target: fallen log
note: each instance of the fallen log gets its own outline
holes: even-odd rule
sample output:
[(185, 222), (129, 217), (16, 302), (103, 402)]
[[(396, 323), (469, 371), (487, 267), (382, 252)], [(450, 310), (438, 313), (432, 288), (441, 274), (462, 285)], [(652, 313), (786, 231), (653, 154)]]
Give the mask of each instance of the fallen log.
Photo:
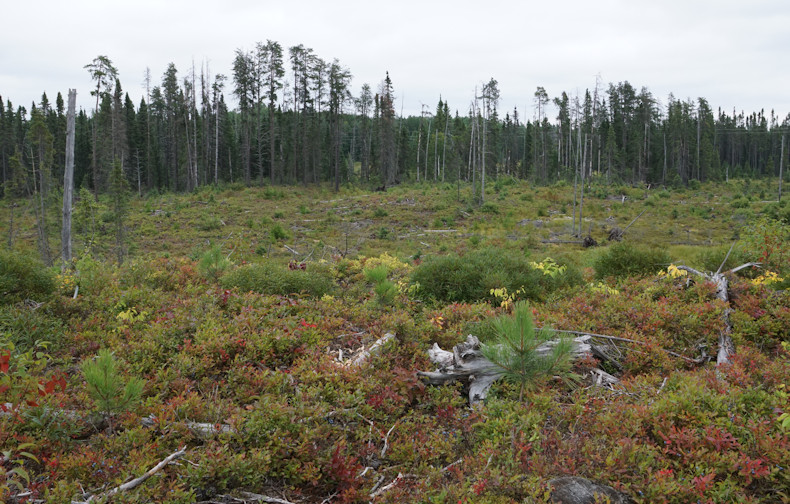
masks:
[[(439, 367), (436, 371), (418, 371), (417, 375), (430, 385), (443, 385), (458, 380), (468, 385), (470, 404), (475, 404), (485, 399), (492, 384), (505, 375), (503, 369), (486, 358), (481, 351), (481, 344), (478, 338), (472, 335), (468, 335), (465, 341), (454, 346), (452, 352), (442, 349), (436, 344), (428, 351), (429, 359)], [(572, 348), (571, 353), (574, 358), (580, 358), (592, 353), (592, 347), (589, 343), (591, 336), (584, 335), (572, 339)], [(549, 355), (559, 340), (551, 340), (539, 346), (535, 351), (537, 355), (542, 356)], [(601, 371), (598, 380), (602, 383), (612, 384), (618, 382), (616, 378)]]
[(349, 361), (347, 365), (355, 367), (361, 366), (369, 360), (371, 356), (377, 355), (383, 348), (386, 343), (396, 338), (395, 334), (391, 333), (387, 333), (380, 338), (367, 349), (363, 348), (361, 352)]
[(730, 306), (729, 289), (729, 281), (726, 273), (732, 274), (749, 267), (761, 267), (760, 263), (752, 262), (746, 263), (732, 269), (727, 272), (721, 272), (735, 244), (733, 244), (719, 268), (715, 273), (706, 273), (687, 266), (678, 266), (678, 270), (682, 270), (702, 278), (715, 284), (716, 288), (716, 292), (715, 297), (727, 304), (722, 316), (724, 327), (720, 332), (718, 341), (719, 347), (717, 355), (717, 364), (729, 364), (732, 356), (735, 354), (735, 346), (731, 336), (732, 330), (732, 325), (730, 319), (730, 315), (733, 311)]
[(551, 490), (551, 502), (558, 504), (592, 504), (598, 502), (607, 502), (613, 504), (632, 504), (634, 501), (626, 494), (617, 491), (613, 488), (609, 486), (592, 482), (584, 478), (576, 477), (561, 477), (550, 480), (549, 483)]

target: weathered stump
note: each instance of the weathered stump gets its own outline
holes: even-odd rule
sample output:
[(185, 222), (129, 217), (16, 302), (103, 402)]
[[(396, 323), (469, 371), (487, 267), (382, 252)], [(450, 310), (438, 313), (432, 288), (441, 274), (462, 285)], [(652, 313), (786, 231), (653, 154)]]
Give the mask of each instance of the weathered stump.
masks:
[[(492, 384), (504, 376), (503, 370), (484, 356), (481, 350), (481, 344), (478, 338), (472, 335), (468, 335), (465, 341), (456, 345), (452, 352), (441, 349), (436, 343), (428, 352), (429, 358), (435, 364), (439, 366), (436, 371), (418, 371), (418, 375), (430, 385), (443, 385), (458, 380), (468, 386), (470, 404), (474, 404), (484, 400)], [(580, 358), (593, 353), (593, 347), (589, 344), (590, 336), (584, 335), (573, 339), (573, 347), (571, 351), (574, 358)], [(595, 377), (597, 383), (609, 385), (618, 382), (617, 378), (597, 369)], [(537, 355), (548, 355), (559, 340), (552, 340), (543, 344), (536, 349)]]

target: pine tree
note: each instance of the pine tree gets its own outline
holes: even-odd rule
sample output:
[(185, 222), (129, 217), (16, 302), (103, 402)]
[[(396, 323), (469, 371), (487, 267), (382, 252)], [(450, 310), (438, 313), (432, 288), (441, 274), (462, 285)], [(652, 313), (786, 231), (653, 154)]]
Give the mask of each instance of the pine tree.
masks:
[(379, 139), (379, 151), (378, 160), (380, 164), (380, 169), (382, 181), (389, 186), (394, 185), (396, 181), (396, 172), (397, 168), (396, 159), (395, 123), (394, 96), (392, 82), (387, 71), (385, 80), (381, 84), (378, 103), (379, 109), (379, 123), (378, 127)]
[[(530, 306), (524, 302), (519, 302), (514, 305), (513, 315), (503, 315), (495, 320), (496, 338), (489, 344), (484, 344), (481, 349), (484, 356), (503, 370), (505, 379), (517, 384), (519, 388), (519, 401), (523, 401), (524, 391), (546, 376), (552, 374), (559, 374), (568, 378), (573, 378), (570, 374), (572, 345), (568, 339), (556, 339), (556, 333), (546, 329), (536, 330), (533, 324)], [(551, 341), (553, 343), (549, 352), (538, 351), (540, 347)]]
[(128, 409), (138, 402), (142, 394), (144, 383), (141, 379), (134, 377), (125, 382), (120, 375), (117, 363), (112, 352), (107, 349), (102, 349), (95, 360), (86, 361), (82, 366), (83, 376), (88, 386), (88, 391), (96, 406), (107, 420), (112, 432), (112, 416), (117, 413)]
[(93, 187), (97, 194), (101, 184), (101, 178), (99, 172), (100, 168), (97, 149), (99, 142), (97, 141), (98, 127), (95, 119), (99, 112), (99, 105), (101, 101), (111, 93), (112, 87), (117, 78), (118, 72), (110, 60), (107, 56), (99, 55), (92, 62), (84, 67), (90, 74), (92, 80), (96, 81), (96, 89), (90, 93), (96, 97), (96, 105), (94, 111), (93, 138), (93, 146), (94, 150), (91, 162), (91, 168), (93, 180)]

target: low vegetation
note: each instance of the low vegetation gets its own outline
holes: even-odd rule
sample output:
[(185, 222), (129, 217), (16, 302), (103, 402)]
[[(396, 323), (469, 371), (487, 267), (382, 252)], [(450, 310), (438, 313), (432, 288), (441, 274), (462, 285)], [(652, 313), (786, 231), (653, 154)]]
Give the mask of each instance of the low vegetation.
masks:
[[(586, 195), (584, 227), (602, 245), (553, 244), (570, 238), (572, 191), (567, 187), (538, 188), (516, 181), (492, 185), (486, 212), (471, 204), (469, 187), (401, 186), (372, 194), (350, 189), (334, 194), (323, 188), (204, 189), (189, 195), (158, 194), (129, 201), (127, 258), (119, 265), (113, 228), (84, 228), (74, 263), (53, 270), (34, 260), (34, 218), (16, 208), (14, 247), (0, 252), (0, 498), (6, 502), (77, 502), (174, 503), (226, 502), (247, 492), (296, 503), (412, 502), (475, 503), (548, 502), (550, 479), (571, 474), (609, 485), (640, 502), (790, 502), (790, 292), (790, 242), (787, 223), (768, 203), (745, 199), (743, 220), (731, 211), (734, 196), (744, 192), (740, 181), (677, 191), (623, 187), (611, 193), (630, 197), (611, 199), (607, 188), (592, 186)], [(523, 350), (520, 361), (492, 354), (509, 371), (508, 379), (496, 382), (483, 405), (470, 407), (462, 385), (426, 386), (415, 373), (433, 368), (427, 353), (434, 343), (450, 349), (472, 332), (489, 348), (504, 345)], [(604, 336), (610, 360), (592, 356), (566, 364), (559, 349), (553, 361), (534, 363), (527, 352), (547, 327)], [(716, 300), (716, 287), (677, 268), (680, 264), (715, 272), (727, 257), (727, 266), (755, 260), (763, 265), (731, 274), (729, 303)], [(736, 353), (730, 365), (716, 367), (715, 356), (725, 313), (729, 313)], [(180, 458), (135, 488), (109, 497), (107, 493), (169, 458)], [(599, 367), (620, 379), (611, 387), (596, 386), (589, 373)], [(608, 229), (625, 226), (646, 209), (618, 244), (607, 243)], [(396, 336), (370, 351), (387, 332)]]

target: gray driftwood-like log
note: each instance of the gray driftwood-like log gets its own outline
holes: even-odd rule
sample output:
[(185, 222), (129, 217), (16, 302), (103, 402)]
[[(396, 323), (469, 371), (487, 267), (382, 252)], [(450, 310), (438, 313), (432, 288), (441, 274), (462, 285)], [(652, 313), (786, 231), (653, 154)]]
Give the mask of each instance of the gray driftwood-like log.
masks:
[(714, 273), (706, 273), (687, 266), (678, 266), (678, 269), (683, 270), (716, 284), (716, 292), (715, 297), (727, 304), (722, 316), (724, 327), (720, 332), (719, 339), (719, 347), (717, 355), (717, 364), (721, 365), (730, 363), (731, 358), (735, 353), (735, 346), (731, 336), (732, 328), (730, 317), (731, 312), (729, 294), (729, 281), (726, 275), (736, 273), (736, 272), (749, 267), (759, 267), (760, 263), (751, 262), (743, 264), (726, 272), (721, 271), (729, 256), (734, 246), (734, 243), (718, 270)]
[(600, 502), (607, 502), (613, 504), (632, 504), (634, 501), (627, 495), (617, 491), (613, 488), (609, 486), (596, 483), (581, 477), (560, 477), (549, 481), (551, 488), (551, 502), (558, 504), (594, 504)]
[[(456, 345), (452, 351), (443, 350), (436, 343), (428, 352), (430, 360), (439, 367), (436, 371), (418, 371), (418, 375), (427, 383), (433, 385), (443, 385), (459, 380), (469, 386), (469, 400), (471, 405), (484, 400), (492, 384), (504, 376), (502, 368), (488, 360), (481, 352), (481, 344), (478, 338), (472, 335), (468, 335), (465, 341)], [(587, 335), (573, 338), (573, 345), (572, 354), (576, 359), (592, 353), (592, 347), (589, 342), (591, 337)], [(595, 383), (608, 385), (618, 382), (617, 378), (597, 369), (595, 379)], [(548, 355), (558, 341), (550, 341), (537, 348), (536, 352), (540, 355)]]
[(354, 367), (358, 367), (366, 363), (371, 357), (376, 355), (381, 352), (385, 345), (390, 341), (396, 338), (395, 334), (391, 333), (387, 333), (377, 340), (367, 349), (362, 349), (352, 360), (348, 361), (348, 365)]

